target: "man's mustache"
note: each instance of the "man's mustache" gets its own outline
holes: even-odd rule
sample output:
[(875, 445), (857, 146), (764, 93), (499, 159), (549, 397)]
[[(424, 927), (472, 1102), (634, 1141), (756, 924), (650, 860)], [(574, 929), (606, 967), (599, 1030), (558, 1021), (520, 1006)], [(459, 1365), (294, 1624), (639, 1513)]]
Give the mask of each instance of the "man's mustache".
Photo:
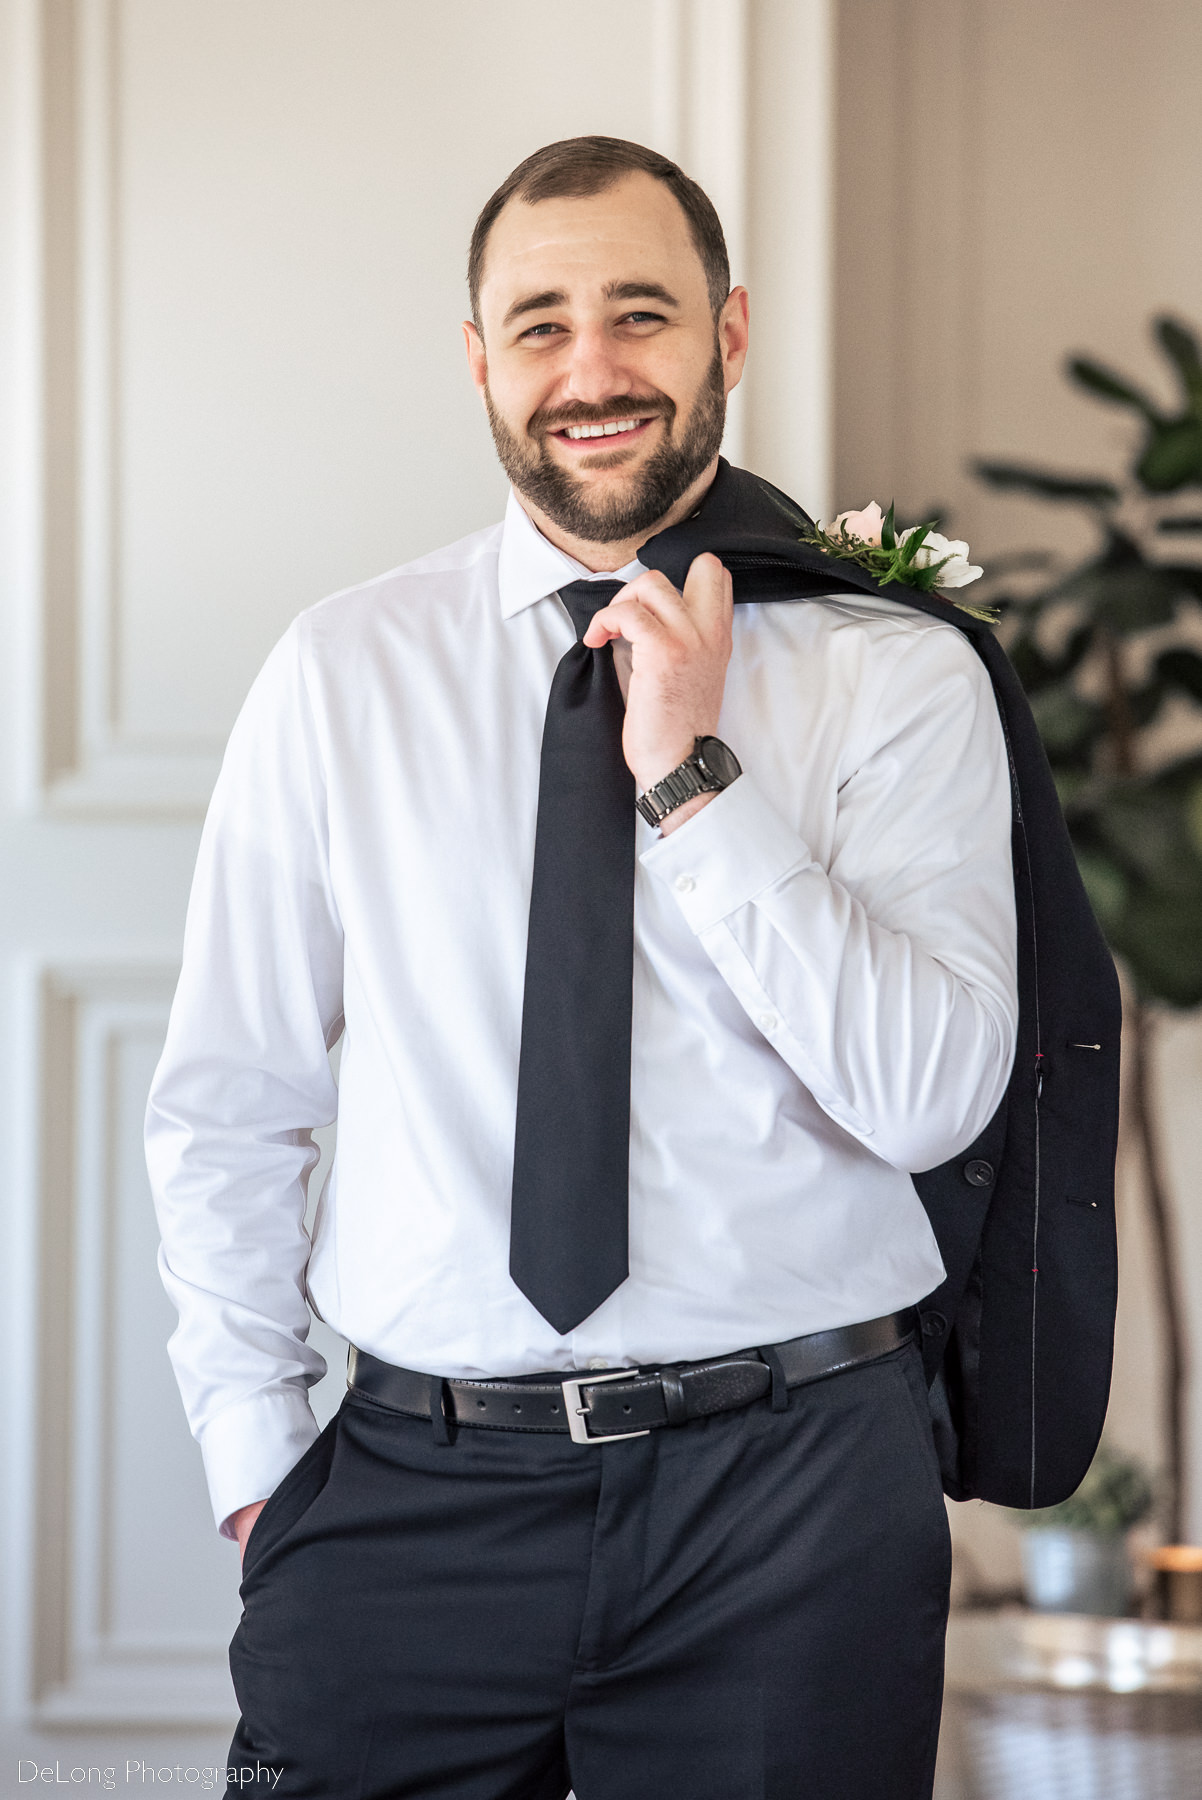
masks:
[(638, 396), (627, 394), (596, 403), (581, 402), (536, 412), (527, 423), (528, 435), (542, 435), (574, 425), (601, 423), (624, 417), (647, 418), (660, 415), (670, 423), (676, 411), (675, 404), (664, 395)]

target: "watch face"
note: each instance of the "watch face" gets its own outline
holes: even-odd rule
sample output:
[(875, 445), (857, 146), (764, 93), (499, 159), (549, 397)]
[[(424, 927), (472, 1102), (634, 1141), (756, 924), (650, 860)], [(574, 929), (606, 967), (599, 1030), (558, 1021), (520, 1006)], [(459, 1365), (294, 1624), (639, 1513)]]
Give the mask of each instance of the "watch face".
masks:
[(734, 754), (725, 743), (712, 735), (698, 740), (695, 750), (704, 772), (711, 775), (725, 787), (729, 785), (742, 773), (741, 766)]

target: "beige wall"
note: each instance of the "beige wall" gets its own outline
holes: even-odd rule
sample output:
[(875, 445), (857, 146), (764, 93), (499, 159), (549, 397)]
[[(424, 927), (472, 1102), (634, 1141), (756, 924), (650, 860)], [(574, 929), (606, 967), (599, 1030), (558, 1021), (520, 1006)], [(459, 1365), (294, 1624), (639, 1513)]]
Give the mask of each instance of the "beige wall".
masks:
[[(1059, 375), (1066, 352), (1083, 348), (1154, 383), (1164, 382), (1146, 336), (1149, 316), (1166, 309), (1202, 325), (1202, 9), (1192, 0), (1054, 0), (839, 0), (837, 54), (834, 484), (840, 508), (893, 497), (911, 519), (938, 505), (984, 559), (1000, 550), (1048, 542), (1072, 515), (981, 489), (966, 472), (968, 459), (982, 455), (1042, 460), (1081, 470), (1118, 468), (1130, 441), (1124, 416), (1071, 390)], [(1170, 1018), (1160, 1036), (1160, 1092), (1196, 1362), (1202, 1359), (1202, 1022)], [(1159, 1453), (1159, 1344), (1141, 1199), (1124, 1162), (1120, 1199), (1122, 1293), (1111, 1428), (1117, 1440), (1155, 1460)], [(1017, 1575), (1013, 1534), (975, 1508), (952, 1509), (987, 1578), (1003, 1584)], [(1192, 1533), (1202, 1537), (1202, 1380), (1192, 1393)]]

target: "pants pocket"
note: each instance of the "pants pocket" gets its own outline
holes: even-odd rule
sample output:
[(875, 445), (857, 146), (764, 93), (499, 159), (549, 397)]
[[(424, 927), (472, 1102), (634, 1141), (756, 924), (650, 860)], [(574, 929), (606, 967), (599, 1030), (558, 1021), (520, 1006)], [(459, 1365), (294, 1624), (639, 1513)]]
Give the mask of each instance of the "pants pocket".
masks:
[(242, 1590), (271, 1551), (279, 1548), (285, 1538), (297, 1525), (325, 1487), (332, 1463), (338, 1422), (335, 1416), (271, 1493), (254, 1524), (247, 1540), (242, 1569)]

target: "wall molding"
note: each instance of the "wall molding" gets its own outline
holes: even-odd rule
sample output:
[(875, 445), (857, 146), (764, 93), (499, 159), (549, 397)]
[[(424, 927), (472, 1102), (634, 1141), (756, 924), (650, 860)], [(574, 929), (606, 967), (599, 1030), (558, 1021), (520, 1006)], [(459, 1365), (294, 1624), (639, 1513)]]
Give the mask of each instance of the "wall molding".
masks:
[(138, 734), (126, 722), (121, 677), (123, 617), (118, 438), (121, 199), (118, 178), (120, 130), (119, 0), (39, 0), (25, 80), (38, 99), (29, 110), (37, 131), (39, 250), (29, 276), (37, 291), (41, 378), (40, 418), (30, 436), (40, 445), (42, 476), (39, 567), (26, 598), (34, 613), (32, 680), (42, 703), (31, 710), (26, 801), (37, 810), (69, 815), (190, 816), (204, 811), (224, 748), (221, 738)]
[[(130, 1559), (131, 1541), (146, 1542), (147, 1521), (120, 1516), (116, 1449), (121, 1437), (118, 1406), (146, 1405), (148, 1429), (157, 1424), (157, 1413), (119, 1364), (123, 1303), (118, 1234), (142, 1200), (128, 1191), (130, 1172), (120, 1144), (138, 1132), (144, 1095), (122, 1080), (123, 1057), (156, 1055), (163, 1038), (177, 971), (168, 961), (44, 965), (34, 973), (40, 1077), (36, 1211), (40, 1226), (36, 1281), (37, 1394), (31, 1519), (34, 1578), (27, 1658), (33, 1719), (41, 1725), (226, 1726), (235, 1711), (226, 1661), (226, 1637), (131, 1626), (141, 1603)], [(152, 1263), (147, 1262), (147, 1287), (156, 1281)]]
[[(748, 120), (750, 65), (749, 0), (655, 0), (652, 17), (653, 127), (655, 146), (680, 164), (711, 197), (723, 223), (734, 285), (748, 280), (748, 189), (749, 167)], [(742, 387), (730, 398), (723, 452), (736, 465), (745, 461), (746, 403)]]

